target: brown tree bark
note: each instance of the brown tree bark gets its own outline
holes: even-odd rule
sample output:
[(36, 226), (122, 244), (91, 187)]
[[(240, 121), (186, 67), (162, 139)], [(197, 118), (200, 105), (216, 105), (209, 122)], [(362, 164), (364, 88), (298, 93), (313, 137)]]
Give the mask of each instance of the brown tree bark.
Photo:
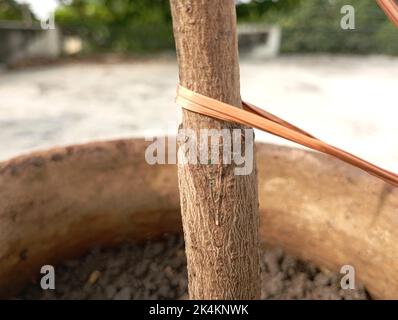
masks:
[[(178, 171), (181, 209), (187, 257), (189, 282), (189, 294), (191, 299), (258, 299), (260, 294), (259, 237), (258, 196), (255, 163), (251, 174), (239, 176), (234, 174), (235, 164), (215, 164), (179, 165)], [(241, 108), (235, 5), (235, 0), (212, 1), (206, 0), (170, 0), (173, 20), (173, 26), (179, 66), (180, 83), (189, 89)], [(220, 121), (184, 110), (181, 128), (192, 129), (198, 134), (199, 129), (227, 129), (244, 128), (239, 125)], [(198, 141), (198, 149), (202, 149), (204, 141)]]

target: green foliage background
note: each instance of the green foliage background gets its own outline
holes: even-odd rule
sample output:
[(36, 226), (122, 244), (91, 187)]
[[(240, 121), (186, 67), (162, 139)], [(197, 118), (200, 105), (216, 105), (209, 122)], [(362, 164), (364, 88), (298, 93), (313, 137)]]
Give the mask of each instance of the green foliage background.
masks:
[(64, 6), (57, 10), (56, 15), (56, 23), (61, 26), (66, 33), (75, 34), (79, 34), (85, 41), (87, 51), (107, 51), (126, 52), (155, 51), (173, 48), (173, 44), (171, 20), (168, 1), (163, 0), (74, 0), (71, 5)]
[(0, 0), (0, 20), (18, 20), (22, 19), (22, 10), (21, 5), (16, 2), (13, 0)]
[[(282, 13), (268, 16), (269, 20), (280, 24), (283, 28), (283, 34), (282, 51), (290, 53), (303, 52), (355, 53), (359, 54), (382, 53), (398, 55), (398, 31), (378, 6), (375, 0), (306, 0), (301, 2), (297, 8), (288, 14)], [(342, 30), (340, 26), (340, 22), (343, 15), (340, 11), (343, 5), (352, 5), (355, 9), (355, 30)]]
[[(283, 33), (282, 44), (282, 52), (287, 53), (356, 53), (360, 54), (379, 53), (398, 55), (398, 31), (377, 5), (375, 0), (259, 0), (245, 1), (239, 0), (237, 4), (238, 22), (252, 22), (269, 24), (276, 23), (282, 26)], [(63, 5), (56, 11), (56, 22), (62, 28), (64, 33), (78, 35), (84, 38), (85, 52), (105, 52), (109, 51), (126, 53), (137, 52), (142, 53), (166, 50), (173, 50), (174, 46), (172, 35), (171, 17), (168, 0), (59, 0)], [(20, 5), (13, 0), (0, 0), (0, 19), (21, 19)], [(342, 30), (340, 26), (342, 15), (340, 11), (343, 5), (353, 5), (355, 9), (356, 30)]]
[[(145, 52), (150, 52), (175, 48), (172, 36), (172, 27), (169, 0), (74, 0), (71, 5), (67, 5), (56, 11), (56, 22), (63, 28), (66, 33), (77, 34), (84, 37), (87, 51)], [(268, 11), (284, 9), (288, 10), (297, 4), (300, 0), (283, 0), (276, 2), (269, 0), (256, 0), (249, 3), (237, 3), (237, 12), (239, 19), (243, 21), (260, 21)]]

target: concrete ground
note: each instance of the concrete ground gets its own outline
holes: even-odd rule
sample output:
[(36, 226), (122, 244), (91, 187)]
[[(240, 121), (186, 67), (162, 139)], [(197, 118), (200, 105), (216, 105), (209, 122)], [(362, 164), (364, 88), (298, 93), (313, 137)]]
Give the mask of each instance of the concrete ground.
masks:
[[(166, 132), (175, 133), (180, 111), (173, 102), (178, 79), (176, 63), (161, 60), (142, 63), (94, 64), (70, 64), (0, 73), (0, 161), (28, 151), (61, 145), (104, 139), (160, 134)], [(276, 114), (333, 144), (365, 158), (393, 171), (398, 171), (398, 99), (396, 94), (398, 87), (398, 58), (380, 57), (338, 57), (317, 56), (313, 57), (286, 57), (265, 61), (241, 61), (242, 97), (247, 100)], [(258, 131), (256, 140), (286, 143), (282, 140)]]

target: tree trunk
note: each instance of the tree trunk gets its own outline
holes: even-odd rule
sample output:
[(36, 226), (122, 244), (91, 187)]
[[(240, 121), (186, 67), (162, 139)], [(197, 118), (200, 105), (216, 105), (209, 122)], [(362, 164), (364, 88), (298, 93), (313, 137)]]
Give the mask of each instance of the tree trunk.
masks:
[[(178, 169), (181, 208), (187, 258), (189, 283), (189, 295), (191, 299), (259, 299), (260, 293), (259, 236), (258, 197), (255, 162), (251, 175), (234, 175), (235, 164), (220, 164), (179, 164)], [(235, 0), (212, 1), (206, 0), (170, 0), (173, 20), (173, 26), (179, 65), (180, 84), (191, 90), (241, 108), (235, 6)], [(240, 129), (244, 128), (237, 124), (223, 122), (185, 110), (183, 110), (183, 119), (180, 128), (191, 129), (199, 135), (199, 129)], [(202, 151), (204, 141), (200, 139), (198, 149)]]

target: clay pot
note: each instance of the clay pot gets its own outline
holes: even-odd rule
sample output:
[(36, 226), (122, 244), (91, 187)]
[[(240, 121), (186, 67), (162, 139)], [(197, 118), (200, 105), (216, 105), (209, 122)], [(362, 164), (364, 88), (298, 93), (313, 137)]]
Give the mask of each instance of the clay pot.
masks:
[[(140, 241), (167, 233), (181, 232), (179, 200), (175, 165), (148, 165), (143, 157), (148, 143), (141, 139), (92, 143), (38, 152), (18, 157), (0, 164), (0, 297), (10, 297), (24, 286), (33, 277), (38, 277), (41, 266), (47, 264), (55, 264), (65, 259), (81, 255), (94, 246), (109, 246), (128, 240)], [(264, 244), (280, 246), (290, 253), (332, 270), (339, 270), (344, 265), (349, 264), (354, 266), (359, 280), (363, 282), (374, 298), (398, 298), (398, 232), (398, 190), (359, 170), (327, 156), (303, 150), (266, 144), (257, 144), (256, 149), (258, 169), (261, 221), (261, 237)]]

